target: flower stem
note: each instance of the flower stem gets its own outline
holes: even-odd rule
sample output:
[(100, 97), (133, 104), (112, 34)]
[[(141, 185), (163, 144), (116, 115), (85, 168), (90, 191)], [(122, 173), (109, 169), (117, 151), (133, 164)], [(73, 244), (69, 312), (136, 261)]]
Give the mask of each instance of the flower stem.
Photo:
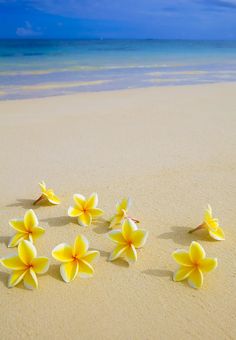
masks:
[(204, 223), (200, 225), (193, 229), (188, 232), (188, 233), (192, 233), (196, 231), (204, 228), (204, 226), (205, 228)]
[(42, 194), (37, 200), (33, 202), (33, 205), (35, 205), (43, 199), (44, 199), (44, 197)]
[(125, 210), (123, 210), (124, 214), (124, 218), (129, 219), (130, 219), (136, 223), (140, 223), (140, 221), (135, 218), (133, 218), (130, 216), (128, 216)]
[(140, 221), (134, 218), (130, 217), (128, 217), (136, 223), (140, 223)]

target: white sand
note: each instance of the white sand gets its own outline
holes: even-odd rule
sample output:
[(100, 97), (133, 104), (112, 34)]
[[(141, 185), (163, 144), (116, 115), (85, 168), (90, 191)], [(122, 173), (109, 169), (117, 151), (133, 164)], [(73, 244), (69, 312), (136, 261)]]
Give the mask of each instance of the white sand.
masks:
[[(5, 247), (13, 231), (8, 225), (9, 219), (23, 216), (25, 210), (32, 207), (31, 203), (39, 194), (38, 181), (45, 180), (62, 199), (63, 203), (57, 207), (39, 206), (35, 210), (46, 233), (36, 244), (39, 255), (48, 255), (52, 264), (47, 275), (39, 277), (39, 290), (31, 292), (21, 286), (11, 289), (6, 288), (8, 274), (2, 266), (0, 276), (0, 333), (2, 339), (136, 339), (236, 339), (236, 333), (236, 233), (235, 229), (236, 213), (236, 119), (235, 84), (224, 84), (166, 88), (139, 89), (104, 93), (83, 94), (42, 99), (0, 102), (0, 164), (0, 216), (1, 220), (0, 257), (16, 251)], [(72, 202), (72, 194), (76, 192), (87, 195), (96, 190), (99, 195), (99, 207), (105, 209), (107, 218), (113, 213), (116, 200), (129, 195), (133, 200), (132, 213), (142, 221), (141, 225), (151, 232), (145, 248), (139, 252), (137, 265), (129, 267), (123, 262), (110, 263), (106, 260), (114, 245), (106, 238), (107, 227), (102, 223), (83, 229), (66, 216), (68, 207)], [(95, 266), (95, 277), (88, 280), (77, 279), (69, 285), (64, 283), (59, 276), (59, 265), (50, 256), (51, 249), (60, 242), (72, 243), (77, 233), (83, 233), (91, 241), (91, 247), (101, 251), (101, 258)], [(209, 256), (218, 257), (219, 265), (218, 269), (205, 276), (204, 287), (197, 292), (186, 284), (172, 282), (172, 273), (177, 267), (171, 257), (172, 251), (179, 247), (187, 249), (192, 240), (199, 240)], [(204, 233), (188, 234), (188, 230), (201, 222), (204, 208), (209, 201), (226, 234), (226, 242), (212, 242)]]

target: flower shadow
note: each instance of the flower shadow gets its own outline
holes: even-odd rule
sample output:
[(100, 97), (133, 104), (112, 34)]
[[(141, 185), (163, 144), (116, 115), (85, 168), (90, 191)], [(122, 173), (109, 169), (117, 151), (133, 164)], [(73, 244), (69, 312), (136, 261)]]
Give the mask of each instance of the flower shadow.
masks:
[(100, 252), (100, 256), (106, 258), (106, 262), (111, 263), (117, 266), (124, 267), (129, 267), (129, 266), (128, 262), (121, 258), (115, 259), (117, 260), (111, 261), (109, 260), (110, 252), (105, 251), (103, 250), (95, 249), (91, 248), (90, 250), (96, 250)]
[(11, 237), (7, 236), (1, 236), (0, 239), (0, 243), (2, 243), (6, 245), (7, 247), (10, 240)]
[(93, 251), (95, 251), (93, 250), (99, 251), (101, 257), (108, 258), (110, 253), (106, 251), (92, 248), (88, 249)]
[(42, 201), (36, 205), (32, 204), (34, 203), (34, 200), (30, 199), (26, 199), (20, 198), (16, 200), (16, 202), (5, 206), (8, 207), (21, 207), (25, 209), (28, 209), (33, 208), (35, 210), (39, 208), (41, 206), (52, 206), (52, 204), (47, 201), (46, 200)]
[(50, 266), (47, 273), (49, 275), (53, 278), (57, 280), (62, 282), (63, 281), (60, 274), (60, 265), (54, 264), (55, 265), (50, 265)]
[[(129, 267), (129, 263), (123, 259), (121, 258), (119, 258), (117, 259), (113, 261), (112, 260), (112, 264), (117, 266), (127, 268)], [(111, 262), (108, 260), (107, 258), (107, 262)]]
[(6, 287), (8, 287), (8, 283), (7, 285), (8, 280), (8, 276), (9, 274), (5, 272), (0, 272), (0, 282)]
[(92, 222), (92, 224), (96, 226), (97, 227), (93, 228), (93, 231), (98, 234), (104, 234), (108, 232), (109, 231), (108, 226), (109, 228), (109, 221), (105, 220), (107, 219), (101, 218), (99, 219), (98, 219)]
[[(21, 207), (25, 209), (29, 209), (32, 208), (33, 204), (34, 201), (31, 199), (22, 199), (20, 198), (16, 200), (16, 202), (5, 206), (8, 207)], [(37, 206), (36, 207), (37, 209)]]
[(142, 273), (153, 276), (160, 277), (169, 277), (170, 280), (172, 280), (172, 278), (173, 272), (169, 270), (155, 269), (149, 269), (142, 271)]
[(73, 223), (77, 224), (75, 220), (74, 222), (73, 219), (71, 217), (67, 216), (60, 216), (58, 217), (54, 217), (43, 219), (40, 221), (48, 223), (50, 227), (59, 227), (67, 225), (71, 223)]
[(207, 241), (213, 241), (208, 234), (204, 230), (202, 231), (198, 231), (195, 233), (190, 234), (189, 232), (191, 229), (187, 227), (177, 226), (172, 226), (171, 229), (173, 231), (163, 233), (159, 235), (158, 236), (159, 239), (167, 239), (165, 240), (171, 239), (175, 244), (185, 246), (189, 246), (189, 244), (193, 241), (200, 241), (198, 240)]

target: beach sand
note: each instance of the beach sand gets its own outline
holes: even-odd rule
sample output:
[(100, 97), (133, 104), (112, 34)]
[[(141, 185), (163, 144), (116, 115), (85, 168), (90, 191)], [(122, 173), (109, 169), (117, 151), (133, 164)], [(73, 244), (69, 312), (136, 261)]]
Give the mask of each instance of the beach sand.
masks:
[[(10, 219), (23, 216), (26, 210), (32, 208), (32, 200), (39, 196), (38, 182), (44, 180), (63, 199), (60, 206), (36, 206), (35, 211), (46, 232), (36, 243), (38, 254), (50, 257), (51, 264), (48, 274), (39, 277), (39, 290), (29, 292), (21, 285), (12, 289), (7, 288), (7, 271), (1, 266), (0, 273), (0, 333), (2, 339), (182, 339), (236, 339), (236, 333), (236, 184), (236, 83), (179, 87), (135, 89), (111, 92), (78, 94), (69, 96), (38, 99), (0, 102), (0, 186), (1, 190), (0, 201), (0, 257), (17, 251), (6, 247), (13, 230), (7, 225)], [(74, 192), (88, 195), (95, 190), (99, 195), (99, 207), (105, 210), (105, 218), (109, 218), (114, 211), (116, 201), (128, 195), (134, 200), (130, 213), (141, 220), (141, 226), (150, 232), (146, 247), (139, 251), (137, 264), (129, 267), (121, 260), (111, 263), (106, 260), (114, 245), (106, 238), (107, 226), (102, 220), (88, 228), (79, 227), (75, 221), (67, 217), (67, 208), (73, 203), (72, 196)], [(90, 241), (91, 247), (101, 252), (101, 257), (95, 265), (95, 274), (92, 279), (84, 280), (78, 278), (70, 284), (65, 284), (59, 276), (59, 265), (50, 255), (53, 247), (62, 242), (72, 243), (78, 233), (83, 233)], [(194, 290), (185, 283), (172, 282), (172, 273), (177, 267), (170, 254), (177, 248), (187, 249), (192, 240), (198, 240), (204, 247), (208, 256), (218, 258), (219, 264), (218, 269), (206, 275), (202, 290)], [(206, 203), (211, 204), (226, 234), (226, 240), (222, 242), (212, 241), (203, 231), (191, 235), (186, 232), (201, 223)]]

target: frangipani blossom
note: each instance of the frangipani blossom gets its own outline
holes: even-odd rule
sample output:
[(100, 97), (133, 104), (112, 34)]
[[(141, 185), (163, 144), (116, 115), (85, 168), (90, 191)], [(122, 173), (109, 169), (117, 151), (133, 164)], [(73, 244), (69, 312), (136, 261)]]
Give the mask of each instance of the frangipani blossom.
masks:
[(193, 241), (190, 246), (188, 252), (184, 250), (177, 250), (172, 253), (173, 258), (180, 266), (178, 270), (174, 273), (173, 280), (176, 281), (182, 281), (187, 279), (190, 286), (194, 288), (201, 288), (203, 284), (203, 273), (209, 272), (215, 269), (218, 263), (216, 258), (206, 258), (205, 252), (202, 246), (197, 242)]
[(53, 190), (54, 189), (47, 189), (46, 185), (44, 181), (42, 181), (39, 185), (41, 189), (41, 196), (32, 204), (36, 205), (39, 202), (43, 200), (47, 200), (49, 202), (54, 205), (56, 205), (60, 204), (61, 201), (60, 200), (55, 194)]
[(72, 281), (76, 278), (77, 274), (82, 278), (88, 278), (93, 276), (94, 270), (91, 264), (95, 259), (99, 257), (100, 253), (94, 250), (88, 251), (89, 245), (87, 238), (79, 234), (76, 238), (73, 247), (65, 243), (61, 243), (54, 248), (52, 252), (52, 256), (57, 260), (61, 262), (60, 271), (62, 277), (64, 281), (68, 283)]
[(68, 215), (71, 217), (77, 217), (78, 219), (78, 223), (82, 226), (87, 227), (85, 226), (90, 226), (92, 222), (92, 220), (104, 214), (104, 211), (98, 208), (97, 209), (98, 201), (98, 197), (97, 193), (93, 193), (87, 200), (83, 195), (79, 194), (74, 194), (73, 197), (75, 203), (74, 207), (69, 207), (68, 211)]
[(120, 257), (124, 257), (129, 263), (134, 263), (137, 259), (137, 253), (136, 249), (143, 247), (146, 242), (148, 236), (148, 232), (143, 229), (138, 229), (137, 225), (130, 219), (125, 219), (122, 225), (122, 230), (113, 230), (108, 233), (108, 238), (117, 244), (117, 245), (113, 252), (111, 253), (110, 257), (110, 261), (116, 260)]
[(24, 286), (29, 289), (33, 289), (38, 287), (38, 283), (37, 274), (44, 274), (48, 269), (49, 265), (49, 261), (47, 257), (37, 257), (37, 252), (35, 246), (30, 242), (26, 240), (19, 243), (18, 250), (18, 256), (14, 255), (1, 259), (0, 261), (3, 266), (13, 271), (9, 278), (8, 283), (8, 287), (10, 288), (15, 286), (23, 280), (24, 282)]
[(128, 216), (127, 214), (129, 209), (131, 205), (131, 199), (129, 198), (125, 198), (116, 203), (116, 212), (111, 219), (109, 229), (111, 229), (117, 225), (121, 225), (123, 223), (124, 219), (129, 218), (133, 220), (134, 222), (139, 223), (139, 221), (135, 219)]
[(204, 219), (203, 223), (196, 228), (192, 230), (189, 231), (189, 233), (191, 233), (201, 229), (207, 229), (207, 230), (212, 238), (216, 240), (225, 240), (225, 236), (223, 231), (221, 227), (219, 227), (218, 219), (217, 218), (213, 218), (212, 213), (212, 209), (210, 205), (209, 204), (206, 210), (205, 209)]
[(10, 226), (16, 230), (17, 232), (11, 239), (8, 245), (8, 247), (14, 247), (18, 245), (22, 240), (28, 240), (34, 243), (36, 239), (43, 235), (45, 233), (45, 229), (41, 227), (38, 226), (38, 220), (35, 212), (31, 209), (27, 211), (26, 212), (23, 219), (14, 219), (9, 221)]

